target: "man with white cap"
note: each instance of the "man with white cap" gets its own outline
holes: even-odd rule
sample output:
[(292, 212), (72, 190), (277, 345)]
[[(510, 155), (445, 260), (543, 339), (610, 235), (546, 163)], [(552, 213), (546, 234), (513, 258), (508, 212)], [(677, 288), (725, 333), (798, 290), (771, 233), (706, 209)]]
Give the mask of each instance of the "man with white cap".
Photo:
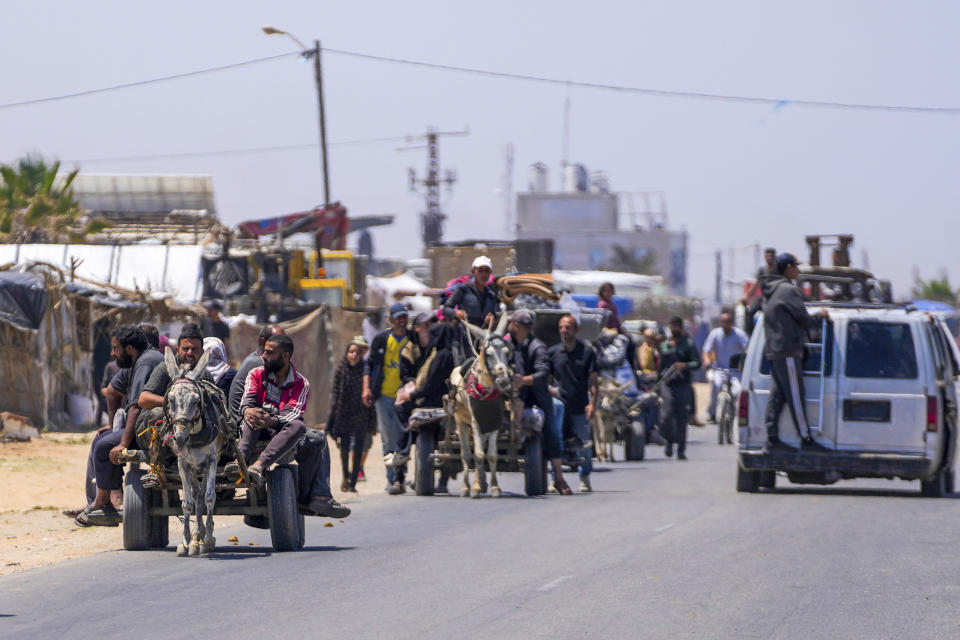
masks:
[(478, 326), (482, 326), (490, 322), (498, 310), (500, 301), (497, 287), (490, 282), (493, 271), (492, 262), (488, 256), (482, 255), (476, 258), (472, 264), (471, 274), (473, 278), (472, 282), (461, 285), (446, 302), (444, 306), (450, 309), (457, 309), (456, 314), (459, 319), (464, 320)]

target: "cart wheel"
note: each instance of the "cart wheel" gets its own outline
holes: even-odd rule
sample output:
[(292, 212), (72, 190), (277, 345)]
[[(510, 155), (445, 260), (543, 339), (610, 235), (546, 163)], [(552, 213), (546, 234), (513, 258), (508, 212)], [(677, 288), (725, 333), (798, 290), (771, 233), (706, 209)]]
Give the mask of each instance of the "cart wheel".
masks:
[(141, 482), (141, 478), (144, 473), (143, 469), (132, 469), (126, 472), (124, 479), (123, 504), (123, 545), (125, 550), (143, 550), (149, 548), (151, 541), (151, 519), (147, 516), (148, 495)]
[(272, 544), (275, 550), (279, 552), (297, 550), (300, 537), (300, 516), (297, 501), (297, 493), (293, 470), (286, 466), (281, 466), (272, 471), (267, 480), (267, 487), (269, 523)]
[(542, 434), (536, 433), (528, 436), (524, 446), (524, 453), (526, 460), (524, 471), (525, 495), (531, 496), (544, 495), (546, 491), (546, 461), (544, 457)]
[(303, 513), (298, 511), (298, 535), (297, 548), (298, 550), (303, 548), (305, 544), (305, 518)]
[[(168, 516), (149, 516), (150, 543), (149, 544), (150, 548), (166, 548), (169, 544), (169, 520)], [(149, 504), (153, 507), (162, 507), (162, 492), (153, 490), (148, 492), (149, 500)], [(170, 491), (170, 504), (176, 504), (176, 492)]]
[(270, 529), (269, 519), (263, 515), (244, 515), (243, 520), (245, 525), (260, 529)]
[(418, 431), (416, 439), (415, 478), (415, 494), (421, 496), (433, 495), (435, 488), (434, 484), (435, 478), (434, 468), (430, 455), (434, 452), (436, 439), (435, 434), (431, 429), (423, 428)]
[(640, 461), (644, 459), (645, 455), (645, 447), (646, 441), (644, 425), (639, 421), (633, 420), (630, 424), (624, 431), (624, 441), (625, 459), (628, 461)]

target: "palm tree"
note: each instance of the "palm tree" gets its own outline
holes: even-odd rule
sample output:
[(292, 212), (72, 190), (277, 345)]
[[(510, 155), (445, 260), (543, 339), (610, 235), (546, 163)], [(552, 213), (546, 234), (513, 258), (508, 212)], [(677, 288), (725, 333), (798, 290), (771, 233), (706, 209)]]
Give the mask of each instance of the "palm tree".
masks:
[(957, 306), (960, 299), (960, 292), (953, 290), (950, 284), (947, 274), (943, 273), (939, 279), (933, 279), (925, 281), (918, 277), (915, 280), (915, 285), (912, 292), (914, 299), (939, 301), (953, 306)]
[(80, 204), (74, 197), (71, 186), (80, 169), (74, 170), (59, 181), (60, 161), (49, 164), (39, 155), (29, 154), (12, 165), (0, 164), (0, 238), (8, 242), (56, 242), (81, 239), (84, 234), (101, 230), (105, 224), (99, 220), (90, 221), (82, 230), (76, 226), (82, 212)]

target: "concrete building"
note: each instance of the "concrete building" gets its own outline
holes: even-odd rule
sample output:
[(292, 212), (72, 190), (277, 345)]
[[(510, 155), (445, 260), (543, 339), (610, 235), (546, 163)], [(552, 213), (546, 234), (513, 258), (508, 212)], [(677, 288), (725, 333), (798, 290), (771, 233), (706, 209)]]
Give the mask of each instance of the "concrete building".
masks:
[[(563, 189), (558, 192), (547, 191), (546, 167), (540, 163), (530, 168), (529, 192), (517, 194), (516, 237), (521, 240), (550, 238), (554, 241), (554, 269), (594, 269), (629, 271), (648, 266), (650, 274), (662, 275), (670, 293), (686, 295), (687, 232), (668, 229), (665, 200), (659, 192), (616, 193), (609, 190), (607, 178), (602, 172), (588, 176), (583, 165), (568, 165), (564, 170)], [(638, 200), (643, 204), (638, 208), (633, 203)], [(654, 211), (650, 204), (659, 201)]]

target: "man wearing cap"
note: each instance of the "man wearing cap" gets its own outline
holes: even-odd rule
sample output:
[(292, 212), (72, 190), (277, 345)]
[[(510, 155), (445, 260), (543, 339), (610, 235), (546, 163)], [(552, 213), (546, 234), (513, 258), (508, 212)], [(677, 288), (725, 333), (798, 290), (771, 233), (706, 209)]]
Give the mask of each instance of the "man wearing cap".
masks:
[(562, 475), (562, 425), (555, 424), (553, 400), (548, 387), (551, 370), (550, 360), (547, 349), (543, 342), (533, 336), (534, 316), (529, 310), (521, 309), (513, 312), (508, 328), (515, 347), (514, 354), (514, 368), (513, 386), (526, 407), (536, 406), (544, 412), (543, 436), (545, 457), (551, 461), (554, 472), (554, 488), (563, 495), (568, 495), (572, 492)]
[(224, 344), (226, 354), (228, 361), (230, 356), (230, 338), (231, 332), (229, 327), (221, 318), (220, 313), (223, 309), (223, 304), (218, 300), (212, 300), (206, 304), (207, 316), (202, 319), (201, 324), (201, 331), (205, 337), (218, 337)]
[(461, 285), (446, 302), (444, 306), (450, 309), (457, 309), (456, 316), (461, 320), (465, 320), (477, 326), (483, 326), (489, 323), (498, 310), (500, 300), (496, 286), (490, 283), (493, 270), (492, 262), (488, 256), (480, 256), (473, 260), (471, 272), (473, 277), (472, 282)]
[[(807, 312), (800, 289), (793, 283), (799, 274), (798, 261), (794, 255), (782, 252), (776, 259), (777, 274), (766, 277), (762, 283), (763, 301), (763, 319), (765, 335), (764, 355), (771, 363), (771, 383), (765, 418), (767, 433), (766, 450), (794, 450), (779, 439), (778, 430), (779, 416), (786, 402), (796, 429), (801, 438), (803, 448), (816, 451), (830, 451), (814, 440), (805, 416), (804, 403), (803, 363), (807, 329), (819, 320)], [(823, 308), (820, 315), (829, 322), (829, 313)]]
[(408, 309), (401, 303), (395, 303), (389, 309), (391, 327), (376, 335), (371, 343), (369, 355), (364, 365), (362, 400), (366, 405), (375, 407), (379, 431), (386, 463), (388, 480), (391, 486), (388, 491), (392, 495), (403, 493), (407, 453), (409, 445), (397, 411), (396, 398), (402, 382), (400, 353), (408, 342), (418, 338), (407, 329)]

